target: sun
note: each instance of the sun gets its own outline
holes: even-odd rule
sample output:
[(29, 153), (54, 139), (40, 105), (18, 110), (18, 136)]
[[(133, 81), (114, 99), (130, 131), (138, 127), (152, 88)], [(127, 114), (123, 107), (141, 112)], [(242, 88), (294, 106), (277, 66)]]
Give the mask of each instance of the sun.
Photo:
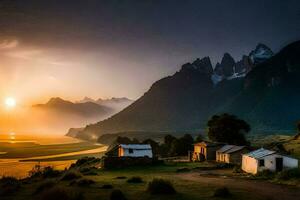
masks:
[(15, 98), (11, 97), (7, 97), (5, 100), (5, 103), (6, 107), (10, 108), (14, 108), (16, 106), (16, 102)]

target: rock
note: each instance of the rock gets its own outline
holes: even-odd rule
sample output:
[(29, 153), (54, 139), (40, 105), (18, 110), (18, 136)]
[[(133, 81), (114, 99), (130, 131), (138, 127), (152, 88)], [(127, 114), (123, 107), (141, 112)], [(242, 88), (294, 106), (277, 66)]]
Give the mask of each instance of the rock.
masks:
[(260, 43), (256, 46), (255, 50), (251, 51), (249, 55), (250, 59), (252, 63), (252, 64), (256, 65), (264, 62), (270, 58), (274, 55), (273, 51), (268, 47), (265, 45), (261, 43)]

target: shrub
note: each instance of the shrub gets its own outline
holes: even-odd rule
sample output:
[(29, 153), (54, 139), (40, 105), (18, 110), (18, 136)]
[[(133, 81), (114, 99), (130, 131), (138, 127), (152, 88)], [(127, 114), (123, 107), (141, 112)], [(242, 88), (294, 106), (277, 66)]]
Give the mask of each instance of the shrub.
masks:
[(54, 168), (50, 166), (48, 166), (44, 168), (43, 169), (40, 165), (36, 165), (31, 169), (33, 170), (29, 171), (29, 176), (32, 178), (39, 177), (46, 178), (50, 178), (59, 176), (61, 173), (60, 171), (56, 170), (54, 170)]
[(288, 169), (283, 171), (279, 173), (278, 172), (277, 178), (280, 179), (284, 180), (295, 179), (299, 179), (300, 177), (300, 170), (299, 168), (295, 168), (293, 169)]
[(81, 178), (82, 176), (79, 172), (75, 171), (67, 171), (63, 176), (61, 180), (72, 180)]
[(213, 196), (216, 197), (220, 197), (225, 198), (231, 196), (231, 194), (227, 187), (220, 187), (222, 188), (217, 188), (215, 191)]
[(95, 163), (100, 161), (100, 160), (99, 158), (91, 157), (85, 157), (78, 159), (75, 164), (75, 166), (81, 166), (85, 164), (90, 164)]
[(126, 179), (128, 177), (124, 176), (120, 176), (116, 177), (116, 179)]
[(68, 191), (68, 190), (62, 187), (54, 187), (48, 190), (45, 190), (41, 195), (41, 200), (61, 200), (59, 199), (66, 200), (80, 200), (84, 199), (83, 194), (81, 193), (76, 192), (72, 191)]
[(21, 184), (19, 180), (13, 177), (2, 177), (0, 180), (0, 195), (8, 195), (13, 193), (17, 191), (21, 186)]
[(179, 168), (175, 171), (178, 172), (187, 172), (192, 171), (188, 168), (184, 167), (180, 168)]
[(45, 181), (38, 185), (34, 193), (36, 194), (49, 189), (55, 186), (56, 182), (52, 180), (48, 180), (46, 181)]
[(96, 168), (92, 167), (86, 167), (82, 168), (79, 170), (82, 174), (87, 175), (97, 175), (98, 174), (96, 170)]
[(169, 181), (162, 179), (154, 179), (150, 182), (149, 182), (147, 190), (149, 192), (152, 194), (175, 194), (176, 192), (173, 186)]
[(103, 189), (112, 189), (113, 187), (113, 186), (109, 184), (105, 184), (100, 188)]
[(116, 189), (114, 190), (113, 190), (110, 196), (110, 200), (127, 200), (125, 196), (124, 195), (121, 190), (117, 189)]
[(96, 182), (90, 179), (82, 178), (81, 179), (72, 181), (70, 184), (71, 185), (76, 185), (82, 187), (89, 186), (95, 183)]
[(135, 176), (136, 177), (132, 177), (127, 180), (128, 183), (142, 183), (143, 181), (141, 177)]
[(269, 170), (264, 170), (260, 172), (258, 172), (255, 176), (256, 178), (263, 179), (270, 179), (274, 178), (275, 173)]
[(233, 173), (242, 173), (243, 172), (241, 168), (241, 165), (235, 165), (233, 169)]
[(42, 171), (42, 177), (44, 178), (48, 178), (57, 177), (62, 173), (59, 171), (54, 169), (53, 167), (49, 166), (47, 167), (45, 167)]

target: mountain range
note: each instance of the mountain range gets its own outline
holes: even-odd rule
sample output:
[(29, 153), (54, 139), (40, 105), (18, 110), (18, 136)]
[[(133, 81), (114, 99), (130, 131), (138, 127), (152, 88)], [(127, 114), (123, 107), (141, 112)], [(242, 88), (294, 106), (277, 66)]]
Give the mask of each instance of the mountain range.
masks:
[(78, 127), (84, 126), (88, 124), (95, 123), (101, 120), (103, 120), (122, 110), (125, 107), (129, 105), (132, 101), (126, 98), (114, 98), (102, 100), (102, 99), (95, 100), (86, 98), (79, 102), (73, 102), (63, 99), (59, 97), (50, 98), (49, 101), (43, 104), (39, 104), (33, 105), (30, 109), (30, 119), (22, 120), (16, 120), (20, 123), (24, 122), (33, 130), (37, 132), (44, 132), (59, 133), (64, 132), (70, 128), (75, 126)]
[(206, 128), (206, 122), (212, 115), (226, 112), (234, 114), (248, 122), (252, 128), (252, 132), (264, 133), (275, 132), (292, 132), (296, 121), (300, 119), (300, 56), (300, 40), (288, 45), (275, 55), (270, 48), (263, 44), (258, 44), (255, 49), (247, 55), (244, 55), (240, 61), (235, 61), (229, 53), (225, 53), (220, 63), (213, 67), (209, 57), (205, 57), (201, 59), (197, 59), (193, 62), (182, 65), (181, 69), (173, 75), (161, 79), (154, 83), (148, 91), (140, 98), (120, 112), (107, 119), (85, 127), (72, 136), (86, 138), (98, 136), (105, 134), (122, 132), (127, 131), (154, 131), (158, 132), (165, 131), (186, 131), (184, 132), (200, 131)]
[(78, 103), (83, 103), (92, 102), (102, 106), (108, 107), (114, 110), (116, 111), (114, 112), (118, 112), (120, 111), (131, 104), (132, 102), (133, 104), (133, 100), (129, 99), (125, 97), (118, 98), (114, 97), (113, 97), (109, 99), (105, 99), (99, 98), (96, 100), (93, 99), (88, 97), (84, 97), (82, 100), (75, 102)]

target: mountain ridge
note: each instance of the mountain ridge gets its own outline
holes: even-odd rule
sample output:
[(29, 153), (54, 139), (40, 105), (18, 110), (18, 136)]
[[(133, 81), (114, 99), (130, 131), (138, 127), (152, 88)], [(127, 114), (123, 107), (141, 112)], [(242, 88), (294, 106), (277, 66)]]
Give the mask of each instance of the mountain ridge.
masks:
[[(249, 56), (243, 56), (242, 63), (246, 63), (240, 73), (235, 73), (235, 68), (240, 61), (235, 62), (230, 54), (224, 54), (224, 63), (217, 64), (222, 69), (227, 69), (220, 74), (217, 73), (218, 68), (211, 68), (209, 57), (198, 59), (192, 63), (183, 64), (180, 70), (173, 75), (161, 79), (155, 82), (147, 92), (140, 98), (122, 111), (107, 119), (84, 128), (78, 135), (95, 135), (99, 136), (103, 134), (125, 131), (143, 130), (154, 131), (193, 131), (203, 129), (209, 117), (216, 113), (229, 112), (249, 121), (254, 130), (268, 131), (273, 127), (277, 130), (284, 128), (293, 126), (291, 117), (287, 117), (286, 125), (283, 125), (278, 117), (267, 115), (276, 103), (270, 103), (270, 99), (276, 99), (277, 104), (281, 105), (285, 95), (283, 87), (290, 84), (288, 80), (293, 81), (300, 89), (300, 85), (295, 78), (292, 78), (294, 73), (298, 74), (298, 70), (300, 62), (296, 57), (294, 52), (299, 53), (300, 45), (299, 41), (287, 46), (275, 55), (269, 53), (262, 61), (261, 57), (258, 64), (253, 64)], [(222, 78), (217, 83), (213, 80), (213, 76), (219, 76)], [(287, 71), (293, 72), (286, 79), (285, 75)], [(259, 45), (255, 48), (266, 48), (262, 45)], [(255, 58), (255, 50), (250, 53)], [(254, 118), (258, 112), (262, 116)], [(287, 114), (292, 109), (286, 108)], [(276, 114), (280, 116), (277, 112), (273, 111), (272, 114)], [(295, 98), (300, 100), (296, 94)], [(297, 116), (297, 112), (292, 118)], [(268, 117), (274, 119), (273, 122)], [(232, 59), (235, 63), (233, 66)], [(279, 107), (283, 110), (283, 106)]]

